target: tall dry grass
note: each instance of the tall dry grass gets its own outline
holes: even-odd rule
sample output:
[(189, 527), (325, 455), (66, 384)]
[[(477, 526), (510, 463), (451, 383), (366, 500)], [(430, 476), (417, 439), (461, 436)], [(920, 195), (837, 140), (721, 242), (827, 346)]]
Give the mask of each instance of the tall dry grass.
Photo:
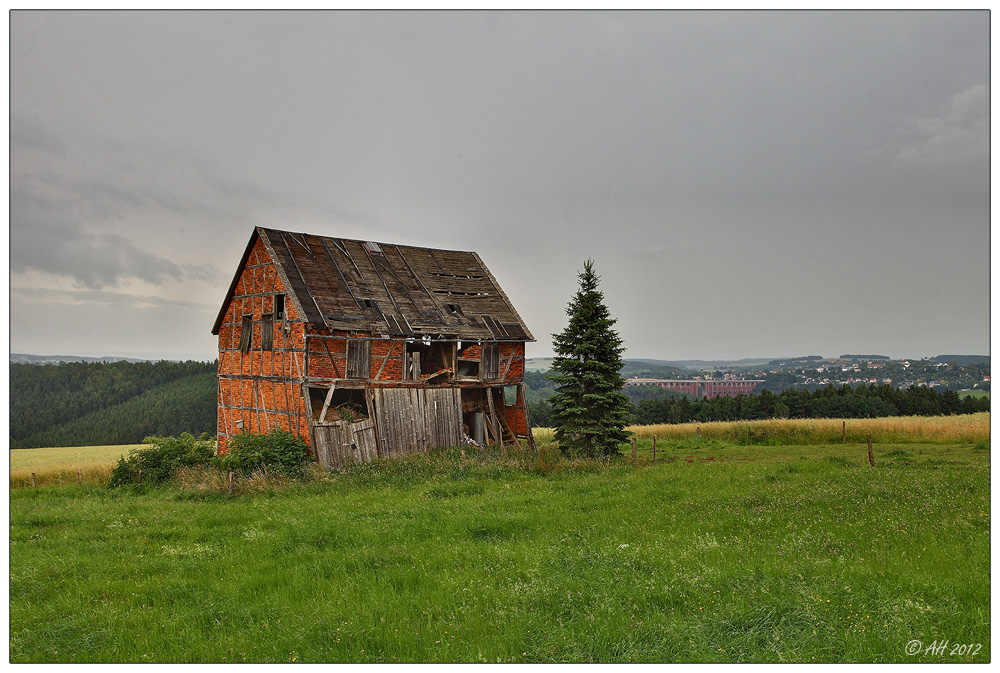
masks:
[(105, 486), (109, 483), (113, 464), (100, 464), (74, 469), (63, 467), (56, 467), (40, 468), (33, 470), (29, 468), (12, 469), (10, 475), (10, 488), (30, 488), (32, 484), (32, 473), (35, 473), (35, 485), (40, 486), (70, 484), (80, 483), (91, 486)]
[(143, 445), (112, 445), (103, 446), (61, 447), (26, 449), (13, 449), (9, 451), (10, 488), (31, 487), (31, 474), (35, 472), (36, 486), (74, 483), (78, 482), (78, 471), (82, 469), (82, 480), (85, 485), (107, 485), (111, 471), (118, 458)]
[(990, 444), (990, 413), (984, 412), (967, 415), (923, 417), (891, 417), (868, 419), (776, 419), (770, 420), (652, 425), (648, 426), (632, 426), (627, 428), (639, 437), (657, 436), (662, 439), (686, 439), (700, 433), (701, 437), (746, 445), (755, 444), (773, 445), (794, 444), (830, 444), (842, 442), (845, 425), (847, 443), (864, 443), (869, 435), (875, 443), (897, 443)]
[[(229, 474), (216, 468), (198, 466), (200, 467), (181, 467), (170, 481), (173, 485), (185, 491), (227, 493), (229, 489)], [(296, 481), (285, 476), (259, 469), (248, 475), (234, 474), (233, 485), (233, 495), (268, 492), (286, 487)]]

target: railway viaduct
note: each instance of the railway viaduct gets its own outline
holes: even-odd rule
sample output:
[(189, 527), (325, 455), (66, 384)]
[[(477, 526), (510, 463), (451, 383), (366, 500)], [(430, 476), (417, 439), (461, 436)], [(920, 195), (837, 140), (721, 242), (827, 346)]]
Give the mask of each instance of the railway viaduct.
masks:
[(665, 389), (689, 394), (699, 399), (710, 399), (721, 396), (734, 397), (741, 394), (751, 394), (759, 385), (764, 384), (765, 380), (677, 380), (630, 378), (625, 381), (625, 386), (656, 386)]

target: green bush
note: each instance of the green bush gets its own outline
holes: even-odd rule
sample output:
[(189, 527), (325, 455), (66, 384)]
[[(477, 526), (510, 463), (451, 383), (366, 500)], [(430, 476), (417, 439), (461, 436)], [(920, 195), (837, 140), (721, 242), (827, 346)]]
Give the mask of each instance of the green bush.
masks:
[(288, 432), (279, 429), (275, 429), (265, 434), (254, 434), (245, 432), (232, 437), (229, 444), (229, 453), (218, 457), (218, 464), (224, 470), (248, 474), (257, 469), (266, 469), (292, 477), (301, 476), (305, 467), (309, 463), (308, 446), (302, 439)]
[(127, 458), (120, 458), (112, 471), (109, 487), (113, 487), (139, 483), (140, 471), (142, 484), (159, 484), (173, 477), (179, 467), (211, 464), (215, 456), (215, 442), (207, 433), (203, 433), (197, 438), (189, 433), (182, 433), (180, 437), (164, 437), (154, 436), (143, 439), (147, 447), (130, 450)]

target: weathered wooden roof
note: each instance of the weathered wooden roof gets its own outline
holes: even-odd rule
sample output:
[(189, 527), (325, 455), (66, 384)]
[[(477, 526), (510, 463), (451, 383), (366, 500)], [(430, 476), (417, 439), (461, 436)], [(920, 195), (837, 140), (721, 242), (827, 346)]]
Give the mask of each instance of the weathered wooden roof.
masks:
[(511, 303), (478, 255), (473, 252), (452, 251), (343, 239), (257, 227), (253, 233), (213, 329), (213, 334), (217, 334), (241, 272), (259, 236), (275, 263), (279, 275), (297, 309), (309, 322), (320, 328), (368, 332), (380, 335), (467, 339), (534, 340)]

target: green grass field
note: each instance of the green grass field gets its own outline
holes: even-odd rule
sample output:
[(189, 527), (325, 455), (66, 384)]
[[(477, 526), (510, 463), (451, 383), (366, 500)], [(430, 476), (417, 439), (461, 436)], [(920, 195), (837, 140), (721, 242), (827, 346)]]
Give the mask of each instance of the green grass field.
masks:
[(976, 390), (969, 390), (965, 391), (958, 392), (959, 397), (963, 398), (969, 396), (980, 398), (984, 397), (989, 398), (990, 396), (990, 391)]
[[(752, 446), (710, 437), (659, 437), (657, 464), (643, 451), (638, 465), (564, 461), (543, 441), (540, 455), (450, 450), (358, 467), (340, 474), (315, 472), (309, 483), (261, 484), (230, 497), (221, 484), (190, 474), (169, 487), (144, 491), (71, 484), (12, 489), (10, 500), (10, 661), (197, 662), (676, 662), (986, 662), (990, 660), (989, 444), (933, 441), (875, 444), (876, 468), (867, 466), (867, 447), (851, 443)], [(907, 654), (907, 644), (975, 644), (975, 651)]]
[(528, 371), (543, 371), (551, 369), (553, 358), (530, 358), (525, 363), (525, 369)]

